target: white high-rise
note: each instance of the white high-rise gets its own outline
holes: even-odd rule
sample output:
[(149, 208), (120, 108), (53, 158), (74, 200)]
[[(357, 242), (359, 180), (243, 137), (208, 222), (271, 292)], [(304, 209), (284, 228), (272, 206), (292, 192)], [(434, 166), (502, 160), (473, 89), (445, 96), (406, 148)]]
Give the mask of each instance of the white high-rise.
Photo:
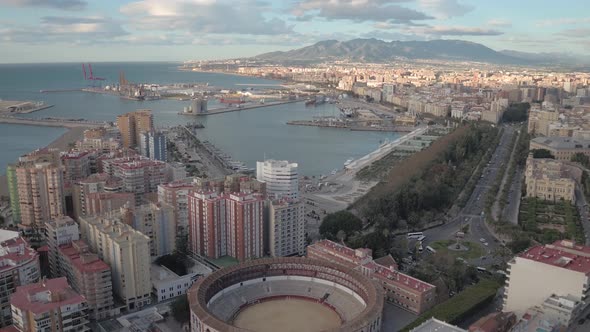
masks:
[(285, 160), (266, 160), (261, 162), (257, 162), (257, 179), (262, 182), (266, 183), (266, 190), (270, 199), (280, 199), (284, 198), (291, 199), (298, 199), (299, 195), (298, 167), (298, 163), (290, 163)]

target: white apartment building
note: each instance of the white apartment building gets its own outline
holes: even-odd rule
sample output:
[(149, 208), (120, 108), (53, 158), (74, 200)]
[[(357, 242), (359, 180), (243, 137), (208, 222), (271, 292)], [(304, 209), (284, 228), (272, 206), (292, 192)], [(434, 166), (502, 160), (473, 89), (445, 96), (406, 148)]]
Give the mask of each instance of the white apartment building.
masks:
[(179, 275), (167, 268), (156, 264), (152, 264), (150, 269), (153, 294), (158, 302), (164, 301), (187, 293), (192, 284), (200, 278), (213, 272), (209, 267), (195, 260), (192, 260), (193, 265), (188, 269), (187, 273), (183, 275)]
[(269, 240), (268, 240), (270, 255), (274, 257), (298, 255), (305, 255), (305, 211), (304, 204), (300, 201), (290, 201), (284, 200), (282, 201), (274, 201), (270, 203), (269, 210)]
[(586, 298), (590, 293), (590, 282), (589, 278), (590, 272), (590, 247), (577, 245), (567, 240), (561, 240), (551, 244), (532, 247), (514, 258), (508, 265), (508, 276), (503, 307), (503, 311), (513, 311), (519, 318), (530, 308), (534, 306), (540, 306), (549, 298), (555, 295), (568, 298), (573, 301), (580, 301)]
[(298, 163), (290, 163), (284, 160), (266, 160), (262, 162), (257, 162), (257, 180), (266, 183), (266, 187), (267, 195), (272, 199), (279, 199), (284, 198), (295, 199), (299, 198)]
[(80, 226), (82, 237), (88, 244), (93, 252), (97, 253), (101, 259), (111, 267), (113, 286), (113, 291), (126, 305), (128, 310), (136, 310), (151, 303), (150, 295), (151, 291), (150, 274), (150, 238), (130, 226), (117, 220), (97, 217), (85, 217), (80, 219)]

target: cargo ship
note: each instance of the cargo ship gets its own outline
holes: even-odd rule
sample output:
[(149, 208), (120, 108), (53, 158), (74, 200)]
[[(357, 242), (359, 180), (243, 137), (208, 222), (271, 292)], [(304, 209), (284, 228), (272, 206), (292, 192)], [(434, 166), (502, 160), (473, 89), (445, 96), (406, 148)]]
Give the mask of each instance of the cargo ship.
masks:
[(245, 100), (243, 96), (234, 94), (232, 95), (226, 95), (219, 98), (219, 102), (223, 104), (240, 104), (245, 103)]

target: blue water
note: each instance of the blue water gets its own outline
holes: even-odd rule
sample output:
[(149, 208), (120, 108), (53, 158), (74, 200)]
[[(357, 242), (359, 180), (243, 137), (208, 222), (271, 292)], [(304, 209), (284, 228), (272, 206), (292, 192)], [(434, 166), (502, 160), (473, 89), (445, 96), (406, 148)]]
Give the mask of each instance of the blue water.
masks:
[[(341, 168), (346, 159), (360, 157), (377, 148), (384, 139), (393, 139), (400, 135), (393, 133), (369, 132), (355, 132), (326, 128), (290, 126), (285, 124), (288, 120), (309, 119), (315, 115), (335, 115), (338, 111), (336, 107), (329, 104), (308, 108), (301, 103), (297, 103), (221, 114), (198, 118), (206, 127), (197, 133), (239, 161), (244, 161), (250, 167), (255, 167), (255, 162), (264, 158), (288, 159), (299, 163), (301, 173), (309, 175), (325, 174), (336, 168)], [(17, 65), (0, 65), (0, 98), (7, 100), (40, 100), (56, 106), (23, 117), (44, 117), (49, 116), (114, 121), (117, 115), (141, 108), (148, 108), (154, 110), (155, 126), (180, 124), (196, 119), (176, 114), (189, 103), (175, 100), (141, 101), (124, 100), (114, 96), (80, 92), (40, 93), (41, 89), (56, 89), (79, 88), (84, 86), (80, 64), (38, 64), (30, 65), (21, 64)], [(118, 81), (119, 71), (124, 70), (127, 80), (134, 82), (145, 82), (162, 84), (180, 82), (208, 83), (214, 86), (237, 89), (247, 88), (247, 84), (281, 84), (277, 81), (256, 78), (212, 73), (184, 72), (176, 70), (177, 63), (93, 63), (94, 75), (106, 78), (105, 85)], [(43, 127), (3, 125), (0, 129), (0, 173), (4, 172), (6, 164), (15, 160), (18, 156), (36, 148), (44, 146), (63, 133), (64, 129)], [(10, 143), (26, 137), (22, 144), (14, 145)]]

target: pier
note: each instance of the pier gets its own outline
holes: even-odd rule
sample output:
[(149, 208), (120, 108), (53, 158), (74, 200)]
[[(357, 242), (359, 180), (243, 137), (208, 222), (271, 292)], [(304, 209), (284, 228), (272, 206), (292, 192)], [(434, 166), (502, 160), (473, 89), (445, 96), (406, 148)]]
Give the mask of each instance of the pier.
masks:
[(100, 122), (92, 121), (81, 119), (74, 119), (52, 118), (41, 118), (37, 119), (29, 118), (20, 118), (12, 116), (0, 116), (0, 123), (15, 124), (37, 126), (61, 127), (68, 128), (72, 128), (85, 127), (89, 128), (105, 126), (105, 122)]
[(410, 126), (373, 126), (359, 125), (354, 123), (362, 121), (340, 121), (332, 118), (332, 120), (328, 119), (318, 120), (294, 120), (286, 122), (288, 125), (307, 126), (311, 126), (325, 128), (331, 128), (346, 129), (352, 131), (369, 131), (392, 132), (411, 132), (416, 129), (416, 127)]
[(205, 113), (194, 113), (196, 114), (191, 113), (179, 112), (178, 114), (182, 115), (195, 116), (204, 116), (232, 112), (247, 110), (260, 108), (287, 104), (301, 102), (306, 100), (289, 100), (287, 101), (268, 102), (263, 104), (259, 103), (256, 103), (248, 105), (244, 105), (242, 104), (238, 107), (232, 107), (232, 106), (220, 108), (212, 109), (209, 110)]

